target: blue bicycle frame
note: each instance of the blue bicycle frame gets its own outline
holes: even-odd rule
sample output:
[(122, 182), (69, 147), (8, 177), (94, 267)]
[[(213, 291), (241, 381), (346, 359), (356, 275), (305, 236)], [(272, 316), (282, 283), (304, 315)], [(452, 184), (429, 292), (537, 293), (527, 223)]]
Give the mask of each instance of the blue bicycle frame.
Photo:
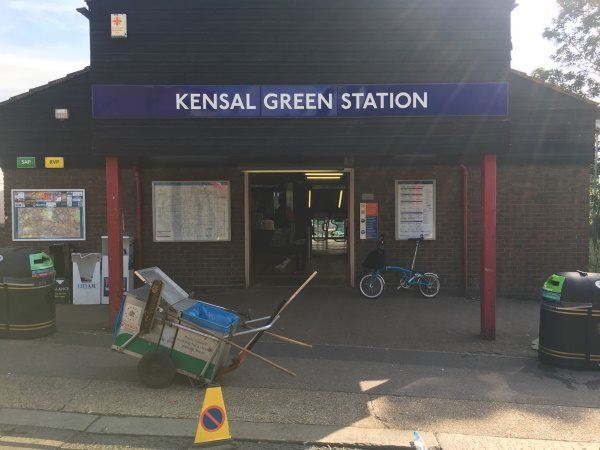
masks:
[(419, 272), (415, 272), (414, 270), (398, 266), (386, 266), (382, 269), (377, 269), (373, 271), (373, 276), (380, 276), (385, 282), (385, 278), (382, 272), (389, 271), (401, 272), (403, 276), (406, 281), (406, 287), (421, 285), (427, 286), (430, 284), (421, 280), (423, 273)]
[(403, 277), (406, 281), (406, 285), (401, 283), (401, 287), (407, 287), (420, 285), (429, 286), (429, 283), (420, 280), (422, 279), (423, 273), (414, 271), (414, 268), (419, 246), (423, 238), (415, 240), (417, 241), (411, 267), (410, 269), (399, 266), (391, 266), (387, 265), (382, 269), (384, 270), (376, 269), (372, 272), (376, 276), (381, 276), (385, 283), (385, 279), (382, 272), (386, 271), (390, 271), (401, 272)]

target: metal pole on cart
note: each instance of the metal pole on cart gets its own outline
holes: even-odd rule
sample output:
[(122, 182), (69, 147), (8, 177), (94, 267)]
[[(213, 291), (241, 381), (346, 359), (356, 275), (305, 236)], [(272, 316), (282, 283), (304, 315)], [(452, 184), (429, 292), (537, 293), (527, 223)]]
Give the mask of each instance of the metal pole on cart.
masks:
[[(220, 375), (227, 373), (239, 367), (245, 359), (250, 351), (258, 341), (264, 332), (264, 330), (261, 330), (245, 345), (237, 357), (233, 358), (231, 364), (227, 367), (220, 369)], [(305, 281), (288, 299), (281, 302), (265, 324), (265, 327), (267, 327), (275, 322), (279, 316), (285, 309), (310, 282), (317, 275), (317, 271), (314, 271)]]

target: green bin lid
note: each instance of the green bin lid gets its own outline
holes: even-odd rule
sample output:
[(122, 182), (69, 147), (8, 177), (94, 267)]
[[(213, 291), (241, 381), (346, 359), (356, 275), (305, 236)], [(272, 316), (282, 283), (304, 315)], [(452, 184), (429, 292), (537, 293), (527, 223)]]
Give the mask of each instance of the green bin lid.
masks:
[(542, 297), (551, 300), (560, 300), (565, 279), (565, 277), (561, 275), (556, 274), (552, 274), (545, 282), (542, 289)]

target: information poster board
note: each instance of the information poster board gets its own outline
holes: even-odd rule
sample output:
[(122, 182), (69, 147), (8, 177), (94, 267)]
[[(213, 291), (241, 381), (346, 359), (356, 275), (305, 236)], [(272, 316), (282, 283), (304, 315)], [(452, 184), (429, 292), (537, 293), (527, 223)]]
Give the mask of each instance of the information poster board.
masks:
[(400, 240), (404, 240), (412, 238), (419, 238), (422, 234), (425, 239), (432, 240), (436, 239), (436, 217), (435, 213), (436, 207), (435, 203), (436, 199), (436, 180), (398, 180), (396, 183), (396, 239)]
[(64, 189), (49, 189), (45, 190), (23, 189), (12, 189), (11, 193), (13, 225), (12, 234), (13, 241), (32, 241), (85, 240), (85, 189), (68, 190)]
[(230, 214), (230, 188), (229, 181), (154, 181), (153, 186), (153, 214), (154, 242), (186, 242), (209, 241), (229, 241), (231, 225)]
[(360, 203), (360, 239), (378, 239), (378, 203), (374, 202), (366, 202), (364, 203)]

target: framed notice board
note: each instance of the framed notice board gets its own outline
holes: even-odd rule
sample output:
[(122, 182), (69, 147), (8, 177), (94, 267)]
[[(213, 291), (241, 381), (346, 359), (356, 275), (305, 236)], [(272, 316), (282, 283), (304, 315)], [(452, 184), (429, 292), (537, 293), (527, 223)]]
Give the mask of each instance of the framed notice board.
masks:
[(425, 239), (432, 240), (436, 239), (436, 180), (396, 180), (396, 240), (404, 240), (412, 238), (419, 238), (422, 234)]
[(85, 189), (48, 189), (44, 190), (28, 189), (12, 189), (11, 193), (12, 213), (12, 235), (13, 241), (40, 241), (69, 240), (85, 240)]
[(153, 225), (155, 242), (186, 242), (209, 241), (229, 241), (231, 237), (230, 198), (230, 186), (229, 181), (154, 181), (153, 186)]

